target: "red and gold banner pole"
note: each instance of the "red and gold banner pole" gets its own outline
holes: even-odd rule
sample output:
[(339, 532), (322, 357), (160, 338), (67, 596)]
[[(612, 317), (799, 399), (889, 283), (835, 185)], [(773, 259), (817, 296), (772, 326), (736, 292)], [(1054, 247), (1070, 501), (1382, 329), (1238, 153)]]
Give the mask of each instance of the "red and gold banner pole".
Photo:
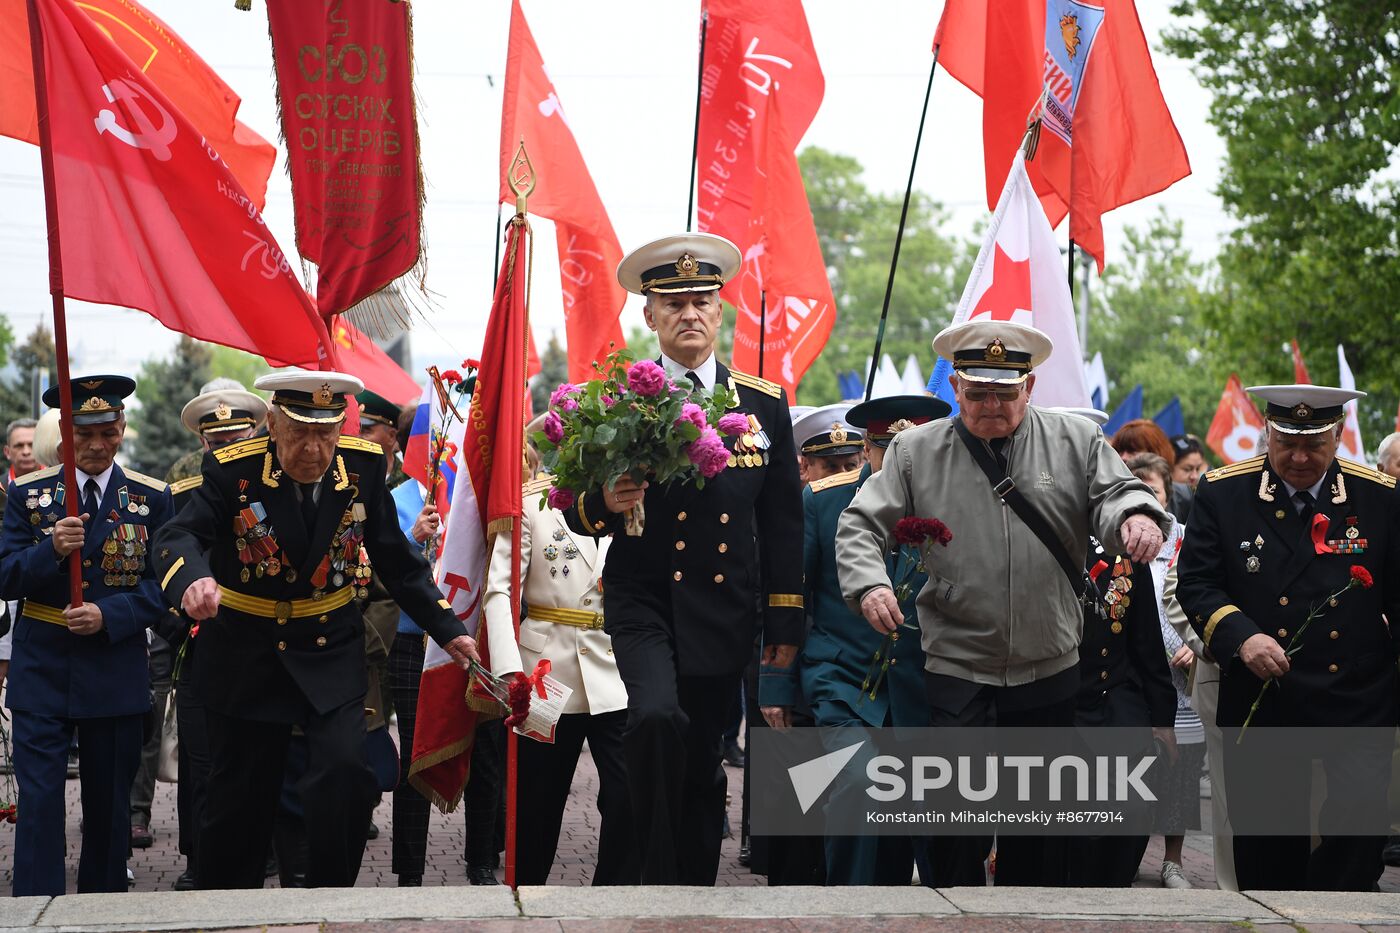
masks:
[[(506, 777), (505, 884), (513, 889), (517, 889), (516, 874), (518, 794), (518, 734), (511, 727), (507, 731)], [(527, 211), (527, 199), (535, 187), (536, 179), (522, 138), (508, 177), (508, 185), (516, 196), (516, 213), (511, 222), (509, 249), (516, 250), (516, 264), (527, 260), (520, 255), (524, 248), (528, 227), (525, 218)], [(512, 523), (510, 590), (511, 617), (517, 644), (519, 640), (521, 598), (521, 525), (525, 519), (523, 514)], [(525, 268), (526, 296), (524, 304), (527, 319), (521, 331), (528, 334), (528, 278), (532, 271), (527, 264)], [(523, 395), (518, 417), (525, 418), (524, 399), (528, 397)], [(528, 355), (527, 343), (519, 349)], [(523, 462), (523, 450), (515, 453)]]
[[(78, 517), (80, 493), (77, 486), (72, 421), (72, 396), (68, 354), (61, 245), (47, 93), (42, 31), (36, 0), (27, 0), (33, 74), (49, 247), (50, 283), (61, 417), (60, 428), (67, 517)], [(83, 605), (80, 548), (72, 551), (68, 558), (70, 602), (74, 608)]]

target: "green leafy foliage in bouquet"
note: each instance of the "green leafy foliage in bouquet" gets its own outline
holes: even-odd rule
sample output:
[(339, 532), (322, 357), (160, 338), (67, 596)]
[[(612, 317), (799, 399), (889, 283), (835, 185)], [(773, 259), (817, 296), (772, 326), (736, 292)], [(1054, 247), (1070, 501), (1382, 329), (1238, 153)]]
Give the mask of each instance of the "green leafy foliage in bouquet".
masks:
[(554, 488), (547, 493), (547, 505), (563, 510), (572, 506), (580, 493), (609, 486), (627, 473), (638, 483), (694, 482), (699, 487), (725, 469), (730, 455), (722, 438), (750, 430), (746, 415), (726, 411), (737, 402), (731, 390), (717, 385), (711, 394), (672, 382), (653, 360), (635, 361), (627, 350), (619, 350), (594, 366), (602, 378), (582, 384), (563, 383), (553, 392), (543, 429), (533, 436), (540, 450), (542, 467), (554, 476)]

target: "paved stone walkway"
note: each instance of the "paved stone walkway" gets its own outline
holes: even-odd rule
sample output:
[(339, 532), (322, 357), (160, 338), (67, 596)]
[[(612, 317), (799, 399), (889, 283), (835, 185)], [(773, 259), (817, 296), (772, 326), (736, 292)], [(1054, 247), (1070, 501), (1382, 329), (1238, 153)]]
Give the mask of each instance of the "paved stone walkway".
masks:
[[(563, 826), (556, 864), (548, 882), (552, 885), (587, 885), (592, 879), (599, 819), (596, 812), (597, 774), (591, 758), (585, 752), (576, 774)], [(178, 852), (174, 785), (157, 783), (151, 826), (156, 838), (152, 848), (135, 851), (129, 863), (136, 876), (134, 891), (169, 891), (185, 864)], [(433, 811), (429, 834), (425, 887), (465, 885), (464, 822), (460, 811), (446, 815)], [(726, 768), (731, 788), (730, 820), (735, 837), (724, 840), (717, 886), (763, 886), (767, 881), (738, 863), (742, 770)], [(390, 799), (387, 794), (373, 816), (381, 831), (379, 838), (368, 843), (357, 887), (395, 887), (397, 878), (390, 872), (392, 827)], [(1184, 857), (1184, 873), (1196, 888), (1215, 888), (1210, 836), (1187, 836)], [(80, 812), (77, 780), (67, 782), (68, 889), (75, 892)], [(1139, 871), (1137, 887), (1157, 888), (1162, 855), (1162, 838), (1152, 839)], [(14, 827), (0, 822), (0, 885), (8, 892), (11, 876)], [(1382, 891), (1400, 892), (1400, 869), (1389, 868), (1381, 879)], [(1203, 825), (1209, 825), (1209, 798), (1202, 800)], [(277, 886), (274, 878), (267, 880), (268, 888)]]

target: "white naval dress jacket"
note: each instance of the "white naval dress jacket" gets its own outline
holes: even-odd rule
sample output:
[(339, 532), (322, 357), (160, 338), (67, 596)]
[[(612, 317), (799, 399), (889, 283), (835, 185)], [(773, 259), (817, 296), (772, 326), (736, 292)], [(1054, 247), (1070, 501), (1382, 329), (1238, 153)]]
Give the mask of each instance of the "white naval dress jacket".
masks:
[(596, 612), (601, 623), (603, 604), (601, 582), (604, 558), (611, 540), (578, 536), (569, 531), (559, 511), (538, 504), (551, 483), (546, 479), (525, 484), (521, 536), (521, 563), (522, 599), (528, 614), (521, 620), (518, 646), (512, 626), (509, 592), (512, 536), (498, 534), (491, 560), (484, 608), (492, 673), (497, 676), (533, 671), (541, 658), (551, 661), (551, 676), (573, 689), (563, 713), (599, 714), (627, 708), (627, 694), (617, 669), (610, 636), (600, 628), (584, 628), (536, 619), (530, 611), (539, 607), (558, 608)]

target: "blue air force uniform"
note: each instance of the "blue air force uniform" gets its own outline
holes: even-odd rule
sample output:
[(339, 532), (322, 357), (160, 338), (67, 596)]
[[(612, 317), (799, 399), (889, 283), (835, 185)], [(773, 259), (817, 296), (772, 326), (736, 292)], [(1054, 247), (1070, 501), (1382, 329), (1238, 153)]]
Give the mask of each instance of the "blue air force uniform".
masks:
[[(1370, 890), (1381, 873), (1393, 728), (1397, 723), (1397, 656), (1400, 652), (1400, 497), (1394, 478), (1336, 457), (1311, 489), (1291, 488), (1268, 457), (1261, 456), (1212, 471), (1201, 482), (1179, 562), (1178, 600), (1222, 672), (1217, 720), (1225, 735), (1225, 781), (1235, 830), (1234, 849), (1239, 888)], [(1306, 756), (1275, 747), (1268, 727), (1310, 727), (1333, 730), (1344, 739), (1337, 747), (1320, 751), (1330, 791), (1321, 811), (1321, 844), (1313, 850), (1309, 836), (1254, 835), (1249, 827), (1274, 826), (1279, 809), (1308, 814), (1313, 748)], [(1329, 432), (1342, 420), (1342, 403), (1361, 394), (1318, 385), (1249, 388), (1269, 403), (1266, 413), (1270, 431), (1284, 435)], [(1264, 684), (1239, 658), (1243, 643), (1260, 633), (1276, 641), (1291, 666), (1265, 694), (1240, 742), (1240, 730)], [(1328, 834), (1329, 812), (1361, 813), (1380, 835)], [(1353, 567), (1366, 568), (1375, 585), (1347, 590), (1328, 605), (1329, 597), (1346, 587)], [(1257, 762), (1277, 751), (1277, 765), (1260, 777)], [(1372, 743), (1368, 733), (1335, 731), (1340, 727), (1373, 727), (1381, 740)], [(1302, 628), (1313, 608), (1324, 613)], [(1268, 781), (1264, 795), (1256, 780)]]
[[(14, 767), (20, 790), (20, 817), (16, 825), (13, 891), (16, 896), (65, 894), (64, 794), (68, 751), (76, 730), (82, 747), (80, 770), (83, 807), (83, 833), (78, 875), (78, 892), (126, 891), (125, 863), (130, 839), (130, 789), (140, 763), (144, 716), (150, 708), (146, 629), (166, 611), (148, 556), (150, 538), (173, 514), (165, 483), (114, 464), (94, 478), (78, 471), (78, 491), (68, 488), (60, 465), (17, 478), (9, 487), (0, 548), (0, 597), (24, 601), (15, 625), (7, 704), (13, 715)], [(103, 627), (92, 635), (69, 632), (63, 611), (70, 603), (69, 558), (59, 558), (52, 543), (53, 529), (76, 497), (80, 512), (90, 511), (81, 554), (83, 599), (101, 609)], [(122, 401), (135, 387), (125, 377), (95, 376), (72, 381), (75, 425), (111, 423), (122, 418)], [(97, 485), (96, 508), (84, 503), (83, 489), (91, 478)], [(58, 405), (57, 386), (44, 395), (47, 405)]]

